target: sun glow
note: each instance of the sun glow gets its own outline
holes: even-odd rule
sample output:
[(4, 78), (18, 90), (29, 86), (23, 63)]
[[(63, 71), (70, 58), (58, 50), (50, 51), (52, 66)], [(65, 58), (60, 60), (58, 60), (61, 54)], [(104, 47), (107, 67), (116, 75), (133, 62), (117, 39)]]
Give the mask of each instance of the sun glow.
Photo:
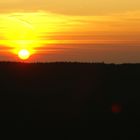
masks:
[[(6, 47), (12, 48), (9, 51), (14, 54), (19, 56), (22, 60), (28, 59), (29, 55), (30, 54), (31, 56), (34, 52), (35, 54), (35, 48), (41, 46), (40, 42), (40, 38), (38, 36), (38, 31), (32, 23), (30, 23), (26, 20), (23, 18), (22, 20), (22, 16), (18, 17), (12, 15), (6, 16), (7, 15), (3, 16), (1, 25), (3, 29), (2, 35), (4, 39), (0, 40), (0, 44), (2, 44)], [(26, 52), (24, 51), (23, 51), (23, 55), (21, 50), (25, 50), (26, 50)], [(30, 53), (27, 53), (27, 51), (28, 50)]]
[(23, 49), (19, 51), (18, 54), (19, 58), (23, 60), (27, 60), (30, 56), (31, 55), (29, 51), (25, 49)]
[[(75, 25), (75, 21), (71, 20), (72, 19), (67, 16), (65, 16), (43, 12), (37, 12), (33, 13), (11, 13), (0, 15), (0, 22), (1, 20), (0, 27), (0, 37), (0, 44), (4, 46), (6, 48), (7, 46), (7, 52), (11, 53), (15, 55), (19, 55), (19, 52), (24, 49), (28, 50), (30, 53), (30, 55), (32, 55), (39, 52), (44, 53), (44, 52), (48, 52), (49, 45), (47, 44), (58, 44), (60, 43), (67, 44), (67, 40), (63, 40), (58, 38), (60, 37), (54, 34), (58, 34), (62, 33), (64, 30), (64, 34), (71, 30), (74, 26)], [(66, 24), (66, 26), (62, 27), (62, 23), (66, 23)], [(70, 22), (72, 23), (68, 26), (67, 26)], [(42, 50), (37, 48), (43, 48)], [(45, 51), (44, 50), (44, 45), (45, 47)], [(70, 40), (72, 39), (67, 39)]]

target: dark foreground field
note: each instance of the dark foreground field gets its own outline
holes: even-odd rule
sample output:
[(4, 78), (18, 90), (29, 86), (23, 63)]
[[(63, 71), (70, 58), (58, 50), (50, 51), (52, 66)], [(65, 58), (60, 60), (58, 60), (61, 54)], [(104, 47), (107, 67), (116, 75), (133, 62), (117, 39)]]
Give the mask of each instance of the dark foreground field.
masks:
[(35, 127), (55, 127), (59, 128), (64, 127), (88, 127), (93, 124), (97, 122), (111, 121), (112, 123), (119, 121), (125, 121), (133, 119), (138, 120), (140, 119), (140, 64), (125, 64), (121, 65), (107, 64), (61, 63), (32, 64), (18, 63), (12, 63), (4, 62), (0, 64), (0, 119), (4, 121), (13, 126), (20, 127), (28, 127), (26, 126)]

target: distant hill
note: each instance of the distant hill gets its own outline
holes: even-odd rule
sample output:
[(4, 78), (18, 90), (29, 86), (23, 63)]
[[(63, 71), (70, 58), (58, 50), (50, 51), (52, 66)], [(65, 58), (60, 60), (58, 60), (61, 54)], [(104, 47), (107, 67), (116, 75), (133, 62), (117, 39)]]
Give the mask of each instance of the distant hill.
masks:
[(6, 120), (4, 121), (12, 120), (17, 127), (23, 127), (29, 125), (32, 127), (45, 127), (43, 126), (52, 127), (64, 127), (68, 126), (75, 127), (88, 127), (92, 122), (110, 120), (130, 120), (132, 115), (136, 119), (140, 118), (140, 64), (125, 64), (117, 65), (113, 64), (95, 63), (32, 63), (0, 62), (0, 108), (1, 120)]

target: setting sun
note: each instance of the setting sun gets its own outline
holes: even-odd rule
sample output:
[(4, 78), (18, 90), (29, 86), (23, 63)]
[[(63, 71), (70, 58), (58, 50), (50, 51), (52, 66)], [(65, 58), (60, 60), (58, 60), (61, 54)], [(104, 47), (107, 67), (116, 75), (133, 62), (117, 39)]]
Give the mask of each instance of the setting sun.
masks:
[(118, 1), (106, 0), (64, 0), (59, 1), (57, 0), (47, 0), (45, 1), (31, 0), (27, 2), (23, 0), (0, 0), (0, 61), (19, 61), (20, 55), (19, 57), (19, 52), (23, 49), (28, 50), (30, 56), (34, 56), (27, 62), (44, 62), (49, 61), (53, 62), (60, 61), (74, 61), (90, 62), (94, 61), (110, 63), (127, 63), (131, 61), (136, 63), (140, 61), (140, 16), (140, 0), (116, 0)]
[(19, 58), (23, 60), (27, 60), (30, 56), (30, 52), (28, 50), (24, 49), (20, 50), (18, 54)]

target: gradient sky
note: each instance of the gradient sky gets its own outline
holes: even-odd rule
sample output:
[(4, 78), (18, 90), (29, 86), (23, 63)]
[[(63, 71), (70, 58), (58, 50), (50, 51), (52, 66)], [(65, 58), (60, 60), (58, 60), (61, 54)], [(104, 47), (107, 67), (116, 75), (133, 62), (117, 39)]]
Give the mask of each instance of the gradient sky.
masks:
[(0, 3), (0, 61), (4, 60), (7, 61), (19, 61), (17, 54), (20, 49), (28, 49), (32, 54), (31, 58), (28, 60), (29, 62), (40, 61), (71, 61), (94, 62), (120, 63), (131, 62), (135, 63), (140, 61), (140, 0), (119, 0), (115, 1), (111, 0), (46, 0), (32, 0), (25, 2), (25, 0), (1, 0)]

